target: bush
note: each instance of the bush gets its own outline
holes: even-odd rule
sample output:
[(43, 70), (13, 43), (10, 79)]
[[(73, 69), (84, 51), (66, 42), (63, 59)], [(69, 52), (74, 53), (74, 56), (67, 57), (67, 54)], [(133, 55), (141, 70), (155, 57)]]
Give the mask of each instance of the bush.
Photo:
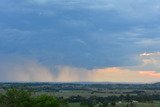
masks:
[(1, 105), (4, 105), (6, 107), (27, 107), (31, 106), (31, 102), (30, 95), (31, 97), (30, 93), (29, 93), (25, 91), (20, 91), (13, 89), (9, 89), (11, 90), (7, 90), (6, 94), (1, 96), (1, 100), (0, 101)]
[(60, 103), (55, 97), (46, 95), (43, 95), (35, 97), (31, 97), (31, 93), (30, 93), (26, 91), (17, 90), (13, 89), (9, 89), (11, 90), (7, 90), (6, 94), (2, 95), (0, 95), (0, 107), (60, 107)]
[(60, 105), (59, 101), (55, 98), (56, 97), (46, 95), (42, 95), (35, 98), (35, 107), (59, 107)]

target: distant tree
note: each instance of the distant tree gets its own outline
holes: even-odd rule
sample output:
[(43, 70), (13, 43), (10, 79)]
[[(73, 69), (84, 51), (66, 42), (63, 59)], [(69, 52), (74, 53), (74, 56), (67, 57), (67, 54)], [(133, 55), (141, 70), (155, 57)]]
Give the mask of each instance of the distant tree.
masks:
[(116, 102), (111, 102), (111, 106), (115, 106), (116, 104)]
[(82, 101), (80, 104), (80, 106), (87, 106), (88, 105), (87, 101)]
[(126, 100), (128, 103), (131, 102), (131, 98), (130, 94), (127, 94), (126, 96)]
[(105, 102), (101, 104), (100, 103), (99, 107), (108, 107), (108, 102)]
[(125, 99), (125, 96), (121, 94), (119, 97), (119, 100), (123, 101), (124, 99), (125, 101), (124, 97)]
[(134, 107), (134, 103), (132, 102), (130, 102), (130, 107)]
[(87, 99), (83, 97), (78, 95), (79, 96), (72, 96), (67, 99), (68, 102), (82, 102), (86, 100)]
[(129, 107), (129, 104), (127, 104), (126, 107)]
[(60, 107), (68, 107), (68, 105), (67, 101), (62, 97), (58, 99), (59, 103), (60, 103)]
[(103, 107), (107, 107), (108, 106), (108, 102), (104, 102), (103, 105)]

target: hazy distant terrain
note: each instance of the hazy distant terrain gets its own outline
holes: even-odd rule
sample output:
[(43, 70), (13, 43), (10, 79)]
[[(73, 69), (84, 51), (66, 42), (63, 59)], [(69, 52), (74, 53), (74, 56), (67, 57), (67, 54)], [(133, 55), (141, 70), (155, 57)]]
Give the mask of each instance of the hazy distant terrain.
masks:
[(32, 93), (32, 96), (40, 96), (44, 94), (45, 94), (49, 96), (53, 96), (60, 100), (64, 100), (68, 107), (73, 107), (110, 107), (114, 106), (119, 107), (151, 107), (149, 106), (155, 107), (159, 107), (160, 105), (160, 83), (146, 84), (141, 84), (113, 83), (99, 83), (91, 82), (87, 83), (87, 82), (67, 83), (42, 83), (38, 82), (40, 83), (0, 83), (0, 93), (3, 94), (9, 89), (24, 90)]

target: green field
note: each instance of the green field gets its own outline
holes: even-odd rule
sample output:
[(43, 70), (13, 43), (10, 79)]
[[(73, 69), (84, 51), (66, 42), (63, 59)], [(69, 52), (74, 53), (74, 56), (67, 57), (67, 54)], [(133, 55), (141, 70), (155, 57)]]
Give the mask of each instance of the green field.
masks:
[[(132, 107), (155, 107), (160, 107), (160, 102), (156, 102), (152, 103), (134, 103)], [(113, 106), (109, 105), (106, 107), (127, 107), (127, 105), (127, 103), (123, 103), (119, 104), (117, 102), (116, 106)], [(70, 102), (69, 107), (89, 107), (87, 106), (81, 106), (80, 103), (71, 103)], [(94, 107), (98, 107), (99, 105), (98, 104)], [(128, 106), (129, 107), (130, 107), (132, 106)]]
[[(62, 90), (64, 91), (56, 92), (36, 92), (37, 95), (43, 94), (54, 95), (52, 96), (67, 98), (73, 96), (77, 96), (77, 95), (87, 98), (93, 96), (102, 97), (106, 97), (114, 95), (118, 96), (121, 95), (120, 91), (116, 90), (109, 91), (99, 92), (95, 92), (93, 93), (92, 91), (84, 90)], [(128, 91), (126, 90), (125, 90), (126, 93)], [(133, 95), (135, 94), (131, 94), (129, 95)], [(127, 90), (129, 91), (130, 91), (132, 90)], [(127, 94), (122, 94), (125, 95)], [(121, 92), (123, 92), (122, 90)], [(117, 93), (118, 92), (120, 93)]]
[[(25, 91), (30, 94), (29, 98), (34, 99), (39, 98), (37, 97), (45, 95), (54, 97), (58, 100), (61, 105), (66, 105), (62, 107), (160, 107), (160, 83), (154, 84), (59, 84), (39, 83), (29, 83), (25, 84), (21, 83), (1, 83), (0, 94), (9, 95), (5, 93), (11, 89), (16, 90), (17, 93)], [(9, 100), (3, 100), (4, 102)], [(2, 98), (4, 98), (3, 95)], [(18, 98), (20, 97), (15, 97)], [(7, 107), (9, 106), (4, 106)]]

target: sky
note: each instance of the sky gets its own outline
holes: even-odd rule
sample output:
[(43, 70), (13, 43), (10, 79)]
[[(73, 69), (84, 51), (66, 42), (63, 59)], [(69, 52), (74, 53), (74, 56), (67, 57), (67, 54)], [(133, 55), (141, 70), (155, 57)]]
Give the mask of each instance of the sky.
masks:
[(5, 82), (75, 82), (79, 81), (108, 82), (156, 82), (160, 81), (160, 13), (160, 0), (0, 0), (0, 81)]

